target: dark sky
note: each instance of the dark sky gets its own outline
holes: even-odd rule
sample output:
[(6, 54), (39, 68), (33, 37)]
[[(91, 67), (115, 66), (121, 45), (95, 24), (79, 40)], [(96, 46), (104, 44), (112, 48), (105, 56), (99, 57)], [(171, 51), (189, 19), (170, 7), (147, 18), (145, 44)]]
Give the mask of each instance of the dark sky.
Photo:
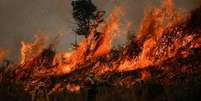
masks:
[[(60, 44), (60, 49), (65, 49), (71, 45), (69, 44), (73, 41), (74, 37), (72, 30), (73, 26), (74, 26), (73, 21), (71, 14), (72, 13), (71, 2), (73, 0), (0, 0), (0, 48), (7, 48), (10, 50), (10, 54), (14, 57), (18, 55), (12, 55), (19, 53), (20, 43), (21, 40), (30, 41), (34, 34), (42, 34), (47, 35), (54, 38), (57, 34), (61, 33), (65, 34)], [(133, 25), (133, 30), (137, 30), (136, 29), (139, 23), (142, 18), (144, 11), (144, 7), (151, 1), (155, 4), (159, 4), (160, 0), (92, 0), (99, 8), (107, 11), (107, 13), (111, 11), (117, 4), (123, 5), (124, 9), (125, 15), (124, 19), (132, 21)], [(197, 6), (199, 0), (174, 0), (176, 4), (177, 8), (185, 9), (188, 10), (193, 8)]]

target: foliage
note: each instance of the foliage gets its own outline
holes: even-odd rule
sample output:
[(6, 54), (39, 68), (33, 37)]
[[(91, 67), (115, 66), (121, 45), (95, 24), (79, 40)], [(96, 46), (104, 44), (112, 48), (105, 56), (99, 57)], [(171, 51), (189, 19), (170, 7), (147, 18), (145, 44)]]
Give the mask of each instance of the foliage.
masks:
[(92, 21), (95, 20), (96, 16), (95, 18), (95, 12), (97, 9), (95, 5), (90, 1), (92, 0), (75, 0), (77, 1), (72, 1), (73, 11), (73, 17), (75, 20), (77, 24), (77, 29), (75, 30), (76, 34), (81, 35), (87, 36), (89, 32)]

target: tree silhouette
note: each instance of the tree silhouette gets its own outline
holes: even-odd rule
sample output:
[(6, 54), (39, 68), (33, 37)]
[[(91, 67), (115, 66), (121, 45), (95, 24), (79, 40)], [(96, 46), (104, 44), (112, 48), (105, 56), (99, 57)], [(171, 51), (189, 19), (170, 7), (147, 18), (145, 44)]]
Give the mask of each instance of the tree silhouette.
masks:
[(96, 6), (90, 1), (92, 0), (75, 0), (77, 1), (72, 1), (73, 11), (73, 18), (75, 19), (77, 26), (78, 27), (74, 30), (76, 34), (81, 35), (85, 35), (83, 36), (87, 37), (90, 30), (90, 26), (92, 25), (93, 21), (97, 20), (96, 19), (96, 15), (95, 13), (97, 10)]

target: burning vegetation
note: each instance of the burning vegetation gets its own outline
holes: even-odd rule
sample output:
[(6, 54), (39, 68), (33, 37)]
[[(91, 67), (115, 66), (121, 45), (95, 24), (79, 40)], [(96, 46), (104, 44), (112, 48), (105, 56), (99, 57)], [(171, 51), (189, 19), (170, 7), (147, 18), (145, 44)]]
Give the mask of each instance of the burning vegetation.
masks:
[[(152, 7), (147, 10), (137, 33), (133, 33), (133, 37), (120, 48), (112, 48), (112, 41), (115, 36), (121, 36), (116, 34), (120, 29), (120, 17), (123, 16), (123, 11), (121, 5), (115, 8), (107, 19), (103, 20), (104, 11), (93, 11), (87, 17), (92, 17), (92, 20), (83, 20), (81, 17), (76, 19), (84, 21), (78, 26), (84, 26), (85, 30), (81, 29), (77, 29), (76, 32), (80, 35), (85, 35), (85, 38), (78, 44), (75, 47), (71, 52), (59, 52), (54, 49), (59, 38), (57, 38), (47, 46), (46, 37), (36, 36), (33, 43), (22, 42), (21, 55), (21, 61), (18, 63), (12, 63), (8, 61), (3, 62), (0, 74), (0, 81), (2, 85), (5, 84), (11, 83), (22, 86), (25, 91), (29, 93), (33, 92), (37, 85), (43, 82), (45, 86), (45, 92), (47, 92), (49, 96), (53, 96), (55, 93), (62, 92), (81, 92), (86, 88), (90, 88), (106, 87), (119, 89), (120, 92), (122, 86), (129, 92), (135, 91), (135, 97), (128, 99), (122, 99), (122, 101), (133, 101), (132, 99), (139, 101), (146, 101), (149, 99), (153, 99), (153, 101), (178, 101), (179, 99), (168, 95), (172, 91), (164, 91), (165, 87), (179, 86), (186, 87), (187, 84), (190, 88), (192, 83), (197, 83), (194, 85), (200, 85), (201, 75), (201, 63), (200, 59), (201, 55), (201, 6), (189, 12), (178, 11), (174, 6), (171, 0), (164, 0), (159, 7)], [(6, 53), (1, 50), (0, 49), (0, 61), (2, 61)], [(197, 97), (197, 90), (189, 92), (193, 92)], [(88, 91), (95, 93), (93, 89)], [(145, 94), (141, 94), (143, 90), (145, 90)], [(153, 95), (157, 93), (159, 95)]]

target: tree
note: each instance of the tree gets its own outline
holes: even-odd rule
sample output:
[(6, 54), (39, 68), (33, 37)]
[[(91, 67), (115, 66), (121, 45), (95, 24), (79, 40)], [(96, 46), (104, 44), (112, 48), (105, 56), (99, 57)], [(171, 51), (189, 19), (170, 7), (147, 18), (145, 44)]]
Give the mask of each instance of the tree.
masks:
[(96, 15), (95, 13), (97, 10), (96, 6), (90, 1), (92, 0), (75, 0), (77, 1), (72, 1), (73, 11), (73, 18), (75, 19), (77, 26), (76, 30), (75, 28), (75, 33), (79, 35), (85, 35), (83, 36), (87, 37), (90, 31), (90, 26), (92, 25), (93, 21), (97, 20), (96, 19)]

